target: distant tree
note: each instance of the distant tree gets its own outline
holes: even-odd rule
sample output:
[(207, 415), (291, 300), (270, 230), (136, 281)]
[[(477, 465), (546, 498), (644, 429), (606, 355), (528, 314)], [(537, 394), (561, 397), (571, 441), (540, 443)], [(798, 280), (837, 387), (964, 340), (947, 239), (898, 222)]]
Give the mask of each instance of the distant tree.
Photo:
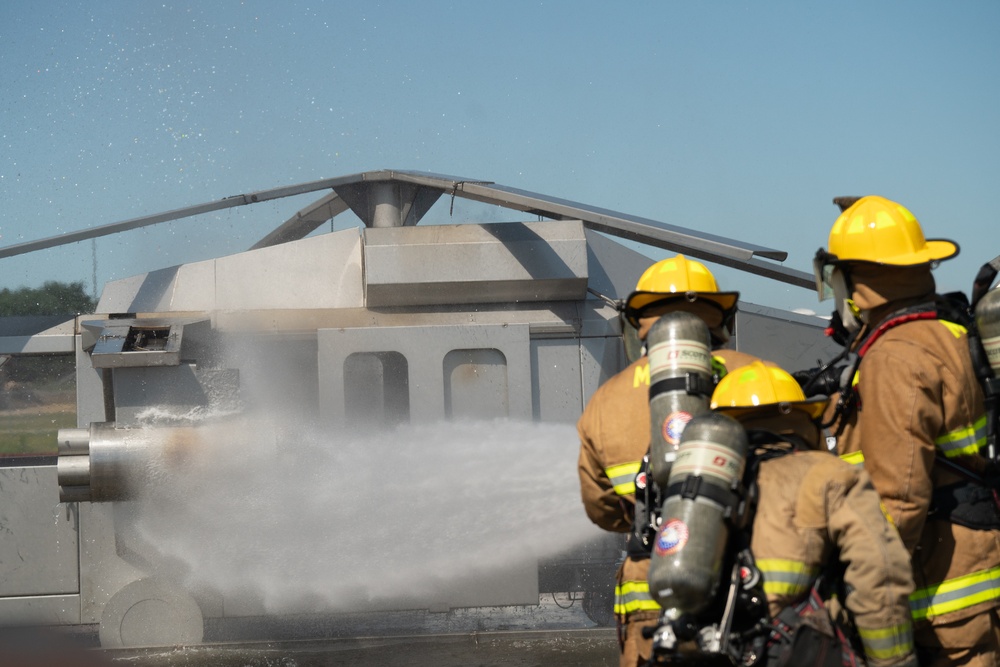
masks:
[(41, 288), (22, 287), (16, 290), (4, 288), (0, 291), (0, 316), (51, 315), (90, 313), (96, 306), (95, 301), (86, 293), (83, 282), (65, 283), (54, 281), (46, 281)]

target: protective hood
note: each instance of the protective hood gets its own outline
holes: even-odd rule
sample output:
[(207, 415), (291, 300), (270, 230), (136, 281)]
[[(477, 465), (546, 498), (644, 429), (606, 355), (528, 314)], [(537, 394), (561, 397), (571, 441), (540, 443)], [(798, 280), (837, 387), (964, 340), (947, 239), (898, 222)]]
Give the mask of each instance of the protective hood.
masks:
[(794, 435), (809, 444), (812, 449), (820, 449), (819, 430), (810, 415), (799, 410), (793, 410), (785, 415), (775, 411), (768, 411), (755, 414), (745, 413), (733, 416), (748, 430), (759, 429), (773, 432), (785, 436)]
[(892, 267), (867, 263), (856, 263), (851, 266), (850, 276), (853, 287), (853, 301), (864, 312), (874, 311), (889, 303), (932, 298), (936, 288), (935, 282), (928, 264), (905, 267)]
[(730, 320), (715, 302), (701, 300), (689, 301), (685, 299), (676, 299), (664, 305), (665, 311), (646, 317), (642, 317), (637, 320), (639, 339), (644, 342), (650, 329), (660, 317), (668, 312), (682, 311), (691, 313), (703, 320), (708, 327), (711, 334), (714, 345), (719, 346), (723, 345), (729, 341), (731, 333), (730, 328)]

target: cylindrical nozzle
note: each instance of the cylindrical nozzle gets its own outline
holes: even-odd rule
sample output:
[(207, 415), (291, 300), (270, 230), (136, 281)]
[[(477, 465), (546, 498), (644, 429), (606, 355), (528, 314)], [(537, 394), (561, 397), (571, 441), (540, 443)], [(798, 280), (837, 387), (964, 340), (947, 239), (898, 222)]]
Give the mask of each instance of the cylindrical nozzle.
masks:
[(66, 429), (60, 429), (57, 436), (58, 442), (58, 455), (63, 456), (82, 455), (88, 453), (91, 434), (90, 428), (68, 428)]
[(57, 462), (57, 478), (60, 488), (60, 502), (104, 502), (130, 499), (133, 487), (145, 479), (157, 462), (175, 463), (184, 458), (184, 453), (196, 439), (192, 429), (175, 427), (142, 429), (116, 428), (114, 423), (93, 423), (86, 429), (79, 428), (63, 429), (58, 431), (59, 455)]

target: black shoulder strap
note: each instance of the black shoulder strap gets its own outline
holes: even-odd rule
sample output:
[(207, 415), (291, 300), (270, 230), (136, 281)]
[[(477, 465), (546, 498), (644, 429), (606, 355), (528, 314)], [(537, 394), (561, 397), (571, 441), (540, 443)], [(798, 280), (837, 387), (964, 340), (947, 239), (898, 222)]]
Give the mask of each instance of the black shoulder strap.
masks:
[(822, 424), (823, 428), (827, 428), (837, 422), (837, 429), (833, 437), (839, 437), (851, 416), (858, 406), (858, 394), (853, 382), (864, 355), (879, 338), (888, 330), (911, 321), (923, 319), (936, 319), (938, 315), (937, 303), (925, 302), (892, 312), (874, 329), (866, 333), (859, 343), (849, 371), (844, 374), (833, 416), (829, 421)]
[[(740, 522), (746, 532), (751, 531), (756, 510), (759, 493), (757, 478), (760, 466), (763, 462), (784, 456), (796, 451), (808, 449), (807, 442), (795, 435), (782, 435), (766, 429), (747, 429), (749, 451), (743, 477), (743, 487), (745, 491), (744, 507), (742, 508)], [(773, 446), (785, 443), (792, 446)]]

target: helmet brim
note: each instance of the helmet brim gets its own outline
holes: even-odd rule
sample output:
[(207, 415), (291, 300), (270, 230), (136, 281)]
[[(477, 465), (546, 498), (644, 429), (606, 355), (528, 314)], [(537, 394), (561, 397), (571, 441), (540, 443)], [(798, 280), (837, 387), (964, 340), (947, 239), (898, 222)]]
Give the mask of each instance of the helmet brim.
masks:
[[(915, 266), (950, 259), (959, 254), (960, 248), (957, 243), (946, 239), (931, 239), (926, 241), (925, 247), (921, 250), (888, 257), (882, 257), (877, 260), (848, 257), (840, 257), (836, 255), (826, 254), (825, 263), (830, 264), (861, 263), (878, 265), (899, 266)], [(816, 268), (819, 259), (813, 261)]]
[(737, 304), (739, 297), (739, 292), (682, 292), (674, 293), (635, 291), (630, 294), (625, 303), (623, 311), (627, 321), (638, 329), (639, 325), (639, 319), (643, 316), (643, 312), (655, 306), (667, 305), (675, 301), (706, 301), (715, 304), (727, 315), (733, 311)]
[(718, 405), (712, 409), (737, 419), (742, 416), (751, 415), (763, 415), (769, 412), (785, 412), (789, 410), (797, 410), (805, 413), (814, 421), (821, 419), (828, 407), (830, 402), (829, 398), (819, 397), (802, 401), (771, 403), (759, 406), (732, 406)]
[(946, 260), (956, 256), (959, 252), (959, 246), (950, 240), (942, 239), (932, 239), (926, 241), (925, 248), (917, 252), (883, 259), (881, 263), (889, 265), (900, 266), (914, 265)]

